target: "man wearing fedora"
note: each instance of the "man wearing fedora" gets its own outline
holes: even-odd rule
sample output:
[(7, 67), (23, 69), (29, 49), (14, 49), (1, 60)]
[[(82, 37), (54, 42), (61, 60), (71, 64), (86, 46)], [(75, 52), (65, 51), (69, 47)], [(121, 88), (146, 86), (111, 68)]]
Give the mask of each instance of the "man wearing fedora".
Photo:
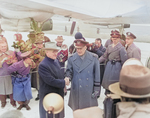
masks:
[(141, 51), (133, 42), (135, 38), (136, 40), (136, 37), (133, 33), (129, 32), (127, 32), (126, 35), (126, 49), (128, 58), (136, 58), (140, 60), (141, 60)]
[[(64, 41), (63, 36), (56, 36), (58, 37), (54, 40), (57, 42), (56, 44), (60, 49), (58, 53), (57, 54), (57, 60), (58, 60), (62, 70), (65, 71), (65, 62), (67, 61), (68, 57), (68, 48), (66, 44), (63, 44)], [(65, 96), (67, 94), (67, 90), (66, 87), (64, 88)]]
[(150, 118), (150, 80), (150, 69), (141, 65), (125, 65), (121, 70), (120, 75), (119, 82), (115, 83), (110, 85), (109, 88), (111, 92), (120, 96), (121, 96), (121, 102), (118, 102), (117, 105), (116, 114), (117, 112), (117, 118), (142, 118), (140, 117), (146, 118)]
[(64, 41), (63, 36), (59, 36), (54, 40), (58, 43), (55, 44), (60, 48), (60, 50), (57, 55), (57, 58), (62, 68), (63, 66), (64, 68), (65, 64), (66, 60), (67, 62), (68, 56), (68, 48), (66, 44), (63, 44)]
[(81, 109), (94, 106), (98, 106), (97, 97), (99, 95), (100, 87), (100, 69), (99, 65), (98, 56), (97, 55), (86, 50), (87, 49), (86, 45), (89, 43), (82, 38), (81, 39), (77, 39), (74, 41), (75, 45), (76, 51), (73, 55), (70, 56), (68, 60), (67, 67), (65, 75), (65, 78), (69, 78), (69, 79), (71, 82), (71, 87), (69, 101), (68, 105), (70, 106), (73, 111), (78, 110), (76, 109)]
[[(46, 55), (42, 62), (39, 65), (39, 66), (38, 70), (40, 83), (39, 94), (40, 101), (39, 104), (40, 118), (46, 118), (46, 113), (47, 113), (43, 107), (43, 100), (46, 95), (50, 93), (56, 93), (64, 97), (64, 89), (65, 85), (69, 85), (69, 79), (65, 78), (64, 80), (64, 73), (59, 64), (58, 60), (55, 58), (57, 58), (57, 54), (60, 49), (60, 48), (57, 47), (55, 42), (46, 42), (45, 44), (45, 48), (43, 48), (45, 51)], [(64, 116), (64, 111), (61, 112), (55, 115), (55, 118), (63, 118)], [(53, 118), (52, 114), (49, 118)]]

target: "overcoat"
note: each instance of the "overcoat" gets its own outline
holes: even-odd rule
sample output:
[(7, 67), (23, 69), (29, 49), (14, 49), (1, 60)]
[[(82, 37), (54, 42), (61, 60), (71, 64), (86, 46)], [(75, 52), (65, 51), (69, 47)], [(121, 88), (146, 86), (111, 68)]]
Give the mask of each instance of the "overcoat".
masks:
[[(38, 70), (40, 83), (39, 94), (40, 101), (39, 106), (40, 114), (40, 118), (46, 118), (46, 112), (43, 107), (43, 100), (46, 95), (50, 93), (56, 93), (62, 96), (63, 98), (64, 96), (64, 90), (63, 92), (65, 85), (64, 74), (63, 70), (61, 70), (59, 63), (57, 59), (55, 60), (52, 59), (46, 56), (43, 60), (39, 65), (39, 66)], [(64, 111), (63, 111), (60, 113), (55, 115), (55, 118), (63, 118), (64, 116)], [(54, 117), (49, 117), (52, 118)]]
[(99, 58), (103, 55), (106, 50), (105, 46), (104, 48), (103, 45), (101, 45), (96, 51), (95, 53), (97, 54)]
[(29, 66), (27, 67), (26, 68), (23, 62), (23, 60), (20, 61), (15, 63), (8, 67), (8, 72), (10, 73), (17, 72), (17, 74), (13, 75), (12, 76), (13, 92), (13, 99), (16, 101), (26, 101), (32, 99), (31, 84), (30, 76), (29, 71), (30, 73), (30, 68)]
[(73, 54), (73, 55), (69, 57), (66, 71), (66, 75), (65, 76), (70, 78), (71, 80), (71, 88), (70, 92), (69, 101), (68, 105), (73, 109), (71, 110), (81, 109), (89, 107), (96, 106), (98, 105), (97, 98), (92, 98), (92, 94), (94, 91), (95, 90), (100, 91), (100, 67), (97, 55), (88, 51), (86, 51), (85, 54), (85, 56), (83, 60), (81, 58), (77, 53), (77, 52)]
[(16, 59), (15, 54), (13, 51), (9, 50), (9, 51), (4, 52), (6, 53), (1, 53), (0, 56), (0, 62), (5, 58), (8, 57), (6, 58), (13, 57), (14, 57), (13, 59), (9, 60), (9, 63), (8, 65), (6, 62), (0, 63), (0, 93), (2, 95), (8, 95), (13, 93), (12, 87), (13, 89), (12, 84), (12, 82), (10, 73), (8, 72), (8, 68), (10, 63), (11, 64), (15, 62), (17, 62), (17, 57)]
[(135, 58), (141, 60), (141, 50), (133, 43), (126, 49), (127, 53), (128, 59), (131, 58)]
[(127, 60), (127, 54), (125, 49), (120, 42), (114, 47), (112, 45), (108, 46), (108, 49), (107, 47), (106, 51), (103, 56), (101, 56), (99, 60), (101, 62), (99, 63), (106, 61), (107, 61), (103, 78), (102, 85), (105, 89), (108, 89), (108, 86), (113, 83), (118, 82), (119, 80), (120, 71), (124, 62)]
[(111, 39), (108, 39), (105, 44), (104, 47), (109, 48), (107, 47), (113, 43)]

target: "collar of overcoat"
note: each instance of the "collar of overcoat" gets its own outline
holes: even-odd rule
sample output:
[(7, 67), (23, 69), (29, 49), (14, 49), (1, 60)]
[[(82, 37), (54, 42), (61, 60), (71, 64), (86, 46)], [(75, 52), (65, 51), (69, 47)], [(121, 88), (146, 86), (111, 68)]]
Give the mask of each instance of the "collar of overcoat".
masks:
[(117, 49), (119, 49), (123, 46), (122, 45), (119, 41), (118, 44), (114, 47), (113, 48), (111, 43), (110, 47), (111, 45), (110, 50), (110, 52), (114, 52), (119, 50)]
[(75, 65), (79, 68), (78, 71), (79, 72), (80, 72), (88, 66), (90, 65), (93, 60), (92, 55), (88, 53), (91, 53), (87, 51), (85, 52), (85, 56), (82, 63), (79, 63), (80, 57), (76, 52), (73, 59)]
[(129, 52), (135, 48), (135, 44), (133, 42), (127, 49), (128, 53)]

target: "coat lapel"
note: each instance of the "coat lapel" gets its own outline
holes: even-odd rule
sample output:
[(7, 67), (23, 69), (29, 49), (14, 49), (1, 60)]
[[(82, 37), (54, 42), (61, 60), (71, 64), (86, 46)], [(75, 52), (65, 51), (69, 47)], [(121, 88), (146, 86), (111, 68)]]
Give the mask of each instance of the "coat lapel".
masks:
[(118, 51), (118, 50), (121, 46), (122, 44), (120, 42), (114, 47), (113, 48), (111, 44), (110, 52), (109, 53), (113, 52)]
[(133, 48), (135, 47), (133, 43), (127, 48), (127, 52), (128, 54), (132, 52)]
[(79, 57), (77, 53), (75, 53), (74, 57), (73, 61), (74, 59), (74, 62), (75, 66), (79, 69), (81, 65), (82, 61), (82, 58), (81, 60), (80, 55)]

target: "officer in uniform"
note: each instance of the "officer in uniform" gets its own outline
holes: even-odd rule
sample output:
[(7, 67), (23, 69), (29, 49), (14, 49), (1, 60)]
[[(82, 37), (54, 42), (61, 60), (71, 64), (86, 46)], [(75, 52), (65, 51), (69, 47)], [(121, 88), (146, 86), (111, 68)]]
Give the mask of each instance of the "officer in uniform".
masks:
[(70, 106), (73, 111), (79, 109), (81, 109), (94, 106), (98, 106), (97, 97), (99, 93), (100, 89), (100, 71), (98, 57), (97, 55), (86, 50), (87, 49), (86, 45), (89, 43), (83, 39), (77, 39), (74, 41), (75, 45), (76, 51), (74, 54), (70, 56), (68, 60), (67, 67), (66, 71), (65, 78), (69, 78), (71, 82), (71, 87), (69, 101), (68, 105)]
[(136, 40), (136, 37), (133, 33), (129, 32), (127, 32), (126, 35), (126, 49), (128, 58), (135, 58), (141, 60), (141, 51), (133, 42), (135, 38)]

